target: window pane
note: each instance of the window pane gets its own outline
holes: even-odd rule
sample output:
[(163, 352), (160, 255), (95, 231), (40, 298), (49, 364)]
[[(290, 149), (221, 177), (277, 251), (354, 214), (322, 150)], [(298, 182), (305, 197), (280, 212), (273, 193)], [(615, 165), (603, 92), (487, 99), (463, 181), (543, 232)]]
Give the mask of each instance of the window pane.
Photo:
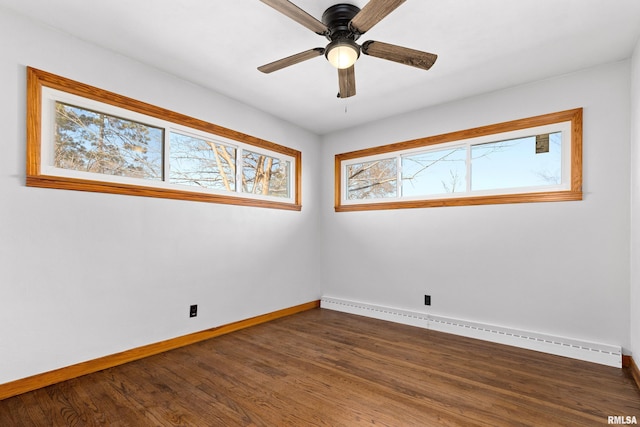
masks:
[(354, 164), (346, 166), (347, 186), (347, 198), (352, 200), (357, 199), (373, 199), (380, 198), (397, 197), (397, 162), (396, 158), (379, 160)]
[(172, 132), (170, 132), (170, 166), (169, 181), (173, 184), (180, 184), (212, 189), (236, 191), (235, 176), (236, 149), (216, 142)]
[(406, 197), (466, 192), (466, 148), (458, 147), (444, 150), (432, 151), (404, 156), (402, 158), (402, 196)]
[(162, 129), (62, 103), (56, 102), (56, 121), (54, 166), (58, 168), (111, 175), (157, 180), (162, 180), (162, 153), (164, 133)]
[(478, 145), (472, 147), (472, 178), (471, 182), (472, 190), (485, 190), (562, 184), (561, 154), (562, 142), (562, 132), (548, 134), (528, 137)]
[(245, 150), (243, 151), (242, 189), (244, 193), (259, 194), (280, 197), (289, 197), (290, 191), (290, 176), (291, 162), (274, 157), (268, 156)]

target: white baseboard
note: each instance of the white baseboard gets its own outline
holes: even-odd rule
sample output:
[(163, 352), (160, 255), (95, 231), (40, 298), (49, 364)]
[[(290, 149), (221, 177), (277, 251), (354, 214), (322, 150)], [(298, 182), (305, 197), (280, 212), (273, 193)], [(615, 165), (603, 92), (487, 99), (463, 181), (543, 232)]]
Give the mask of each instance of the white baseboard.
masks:
[(328, 297), (322, 297), (321, 302), (322, 308), (354, 314), (453, 334), (537, 351), (620, 368), (622, 364), (622, 350), (620, 346), (596, 343), (580, 340), (514, 329), (450, 318), (429, 314)]

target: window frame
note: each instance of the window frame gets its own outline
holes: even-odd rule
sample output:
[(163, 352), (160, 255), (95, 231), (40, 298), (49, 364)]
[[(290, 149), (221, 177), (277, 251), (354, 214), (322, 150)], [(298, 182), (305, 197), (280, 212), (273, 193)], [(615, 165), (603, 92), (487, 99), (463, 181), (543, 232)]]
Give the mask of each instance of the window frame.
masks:
[[(573, 201), (582, 200), (582, 107), (538, 116), (417, 139), (338, 154), (335, 157), (335, 212), (458, 206), (564, 201)], [(373, 158), (388, 158), (395, 157), (399, 159), (408, 153), (416, 153), (429, 149), (438, 149), (438, 146), (453, 147), (459, 144), (467, 144), (469, 140), (495, 136), (495, 142), (504, 139), (500, 136), (529, 129), (553, 125), (560, 125), (569, 122), (569, 159), (562, 159), (570, 168), (568, 175), (568, 182), (553, 186), (544, 186), (538, 191), (512, 189), (492, 190), (490, 194), (481, 194), (475, 192), (419, 197), (386, 199), (346, 200), (346, 166), (353, 163), (366, 162)], [(563, 150), (563, 157), (568, 153)]]
[[(183, 200), (299, 211), (302, 209), (301, 201), (302, 155), (300, 151), (169, 110), (27, 66), (27, 126), (26, 185), (32, 187), (62, 189)], [(43, 153), (54, 148), (43, 149), (43, 144), (47, 143), (43, 137), (45, 107), (43, 105), (43, 92), (46, 88), (85, 99), (128, 111), (132, 113), (131, 117), (122, 117), (128, 120), (134, 120), (139, 115), (151, 118), (146, 124), (155, 125), (154, 119), (165, 123), (166, 134), (175, 131), (182, 133), (190, 130), (192, 134), (213, 136), (217, 142), (238, 146), (246, 146), (246, 149), (274, 157), (283, 156), (291, 160), (290, 172), (290, 199), (281, 201), (274, 197), (262, 196), (240, 192), (204, 191), (163, 181), (163, 185), (152, 185), (153, 181), (139, 180), (142, 184), (130, 183), (131, 179), (119, 180), (108, 175), (102, 176), (91, 175), (90, 179), (47, 173), (47, 167), (43, 167)], [(242, 159), (237, 159), (237, 163), (242, 167)], [(242, 186), (238, 182), (237, 189)], [(165, 163), (170, 160), (165, 157)]]

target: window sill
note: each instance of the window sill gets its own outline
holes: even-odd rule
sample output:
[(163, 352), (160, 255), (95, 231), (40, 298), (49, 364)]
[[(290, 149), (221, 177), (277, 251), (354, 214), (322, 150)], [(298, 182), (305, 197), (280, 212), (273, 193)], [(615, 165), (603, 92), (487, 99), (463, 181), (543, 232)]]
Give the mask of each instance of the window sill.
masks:
[(59, 189), (127, 195), (179, 200), (226, 204), (297, 211), (301, 211), (301, 204), (296, 204), (238, 197), (161, 188), (89, 180), (41, 175), (28, 175), (26, 179), (26, 186), (33, 187)]
[(455, 198), (403, 201), (364, 203), (347, 205), (343, 204), (334, 207), (336, 212), (345, 212), (379, 210), (405, 209), (418, 208), (462, 206), (501, 204), (529, 203), (542, 202), (576, 201), (583, 200), (582, 191), (558, 191), (552, 192), (508, 194), (487, 196), (475, 196)]

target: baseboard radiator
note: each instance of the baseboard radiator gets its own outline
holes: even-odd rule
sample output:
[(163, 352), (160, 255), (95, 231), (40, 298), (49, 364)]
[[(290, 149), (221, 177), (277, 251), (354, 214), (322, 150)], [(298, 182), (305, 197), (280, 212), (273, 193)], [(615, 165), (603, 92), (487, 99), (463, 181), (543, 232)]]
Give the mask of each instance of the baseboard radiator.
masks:
[(596, 343), (574, 339), (543, 334), (486, 324), (399, 309), (329, 297), (324, 297), (320, 300), (322, 308), (354, 314), (438, 331), (523, 348), (619, 368), (622, 368), (622, 350), (620, 346)]

